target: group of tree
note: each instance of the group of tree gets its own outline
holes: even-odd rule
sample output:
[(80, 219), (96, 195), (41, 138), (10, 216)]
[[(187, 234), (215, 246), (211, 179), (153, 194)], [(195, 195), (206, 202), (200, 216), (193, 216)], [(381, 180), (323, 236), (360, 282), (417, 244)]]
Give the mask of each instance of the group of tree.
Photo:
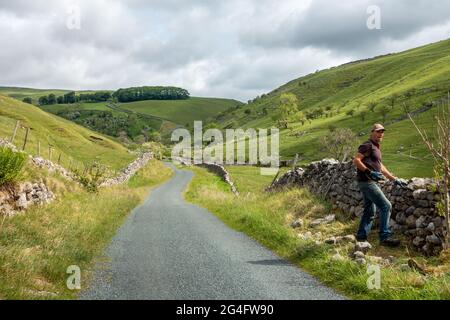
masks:
[(161, 140), (161, 135), (156, 129), (160, 124), (159, 122), (152, 125), (152, 124), (147, 121), (142, 119), (136, 114), (129, 114), (117, 115), (110, 111), (76, 109), (72, 110), (61, 110), (56, 113), (59, 116), (65, 118), (78, 124), (98, 132), (130, 141), (134, 141), (140, 143), (151, 141), (155, 141), (157, 142)]
[[(98, 91), (90, 93), (81, 93), (77, 95), (74, 91), (70, 92), (58, 97), (52, 93), (51, 94), (39, 97), (38, 101), (39, 105), (70, 104), (80, 102), (102, 102), (107, 101), (112, 98), (116, 99), (119, 102), (129, 102), (147, 100), (176, 100), (187, 99), (191, 96), (188, 91), (182, 88), (174, 87), (160, 87), (162, 86), (154, 87), (145, 86), (143, 87), (136, 87), (119, 89), (113, 93), (106, 91)], [(31, 98), (25, 98), (23, 102), (32, 103)]]
[(188, 91), (182, 88), (174, 87), (151, 87), (146, 86), (142, 87), (134, 87), (130, 88), (120, 89), (113, 93), (113, 97), (117, 99), (117, 101), (122, 102), (129, 102), (147, 100), (175, 100), (188, 99), (190, 95)]
[(66, 93), (62, 96), (55, 97), (57, 96), (52, 93), (46, 96), (41, 96), (38, 100), (39, 105), (43, 105), (66, 104), (70, 104), (78, 102), (101, 102), (108, 101), (111, 97), (111, 93), (107, 91), (99, 91), (92, 93), (84, 93), (77, 95), (74, 91)]

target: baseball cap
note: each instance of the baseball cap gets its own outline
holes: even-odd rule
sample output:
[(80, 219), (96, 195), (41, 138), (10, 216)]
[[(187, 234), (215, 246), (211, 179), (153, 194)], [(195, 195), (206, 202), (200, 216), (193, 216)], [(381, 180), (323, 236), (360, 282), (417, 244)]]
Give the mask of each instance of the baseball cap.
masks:
[(386, 131), (386, 130), (383, 125), (379, 124), (374, 124), (371, 131), (373, 132), (376, 131)]

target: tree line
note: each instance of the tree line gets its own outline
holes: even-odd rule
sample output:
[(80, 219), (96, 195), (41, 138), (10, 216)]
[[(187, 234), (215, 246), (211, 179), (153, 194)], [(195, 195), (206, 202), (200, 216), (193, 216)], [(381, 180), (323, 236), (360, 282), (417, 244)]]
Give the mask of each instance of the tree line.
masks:
[[(91, 93), (82, 93), (78, 95), (73, 91), (65, 94), (61, 96), (57, 96), (53, 93), (39, 97), (38, 102), (39, 105), (70, 104), (80, 102), (102, 102), (107, 101), (113, 98), (119, 102), (129, 102), (145, 100), (173, 100), (188, 99), (190, 95), (188, 91), (182, 88), (174, 87), (151, 87), (146, 86), (142, 87), (136, 87), (120, 89), (112, 93), (108, 91), (99, 91)], [(25, 97), (22, 102), (31, 104), (33, 100), (29, 97)]]
[[(108, 101), (112, 96), (110, 92), (106, 91), (100, 91), (93, 93), (83, 93), (78, 95), (73, 91), (68, 93), (67, 93), (62, 96), (57, 96), (51, 92), (51, 94), (39, 97), (38, 102), (39, 106), (40, 105), (69, 104), (80, 102), (101, 102)], [(28, 97), (23, 99), (23, 102), (32, 103), (32, 99)]]
[(120, 89), (113, 93), (113, 97), (117, 98), (118, 102), (129, 102), (145, 100), (173, 100), (188, 99), (190, 95), (188, 91), (184, 89), (176, 87), (151, 87), (145, 86), (143, 87), (135, 87), (123, 89)]

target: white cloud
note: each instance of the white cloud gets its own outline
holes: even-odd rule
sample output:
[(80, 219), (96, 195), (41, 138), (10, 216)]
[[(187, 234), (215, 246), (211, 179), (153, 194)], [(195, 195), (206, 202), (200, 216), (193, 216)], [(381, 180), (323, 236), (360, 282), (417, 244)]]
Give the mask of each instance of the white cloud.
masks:
[[(450, 33), (449, 1), (426, 1), (348, 0), (339, 2), (322, 0), (299, 1), (295, 0), (204, 1), (198, 0), (128, 0), (62, 0), (0, 1), (0, 85), (12, 85), (45, 88), (93, 89), (115, 89), (121, 87), (144, 85), (175, 85), (184, 87), (194, 95), (225, 97), (246, 100), (272, 90), (288, 81), (308, 73), (352, 60), (405, 49), (448, 38)], [(366, 26), (368, 4), (378, 4), (382, 11), (382, 30), (369, 31)], [(70, 30), (66, 28), (67, 10), (73, 4), (81, 8), (81, 30)]]

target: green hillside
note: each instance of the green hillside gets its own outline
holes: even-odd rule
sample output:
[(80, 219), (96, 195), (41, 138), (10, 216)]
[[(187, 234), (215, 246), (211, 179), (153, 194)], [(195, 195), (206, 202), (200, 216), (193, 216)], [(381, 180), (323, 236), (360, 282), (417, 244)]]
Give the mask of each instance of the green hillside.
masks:
[[(294, 80), (267, 94), (258, 97), (248, 104), (217, 117), (216, 121), (223, 127), (232, 127), (255, 128), (277, 126), (279, 100), (282, 93), (293, 93), (299, 100), (299, 112), (291, 118), (289, 128), (281, 130), (280, 152), (282, 157), (291, 158), (297, 153), (301, 155), (304, 162), (320, 159), (329, 155), (320, 151), (319, 139), (335, 128), (350, 128), (363, 139), (367, 136), (369, 127), (376, 122), (385, 122), (387, 130), (383, 147), (384, 162), (396, 173), (405, 176), (432, 176), (431, 161), (410, 121), (400, 119), (405, 115), (404, 106), (408, 106), (411, 111), (421, 109), (425, 105), (445, 98), (450, 87), (450, 39), (403, 52), (350, 63), (311, 74)], [(418, 115), (415, 119), (425, 128), (433, 128), (433, 117), (436, 107), (436, 102), (431, 109)], [(309, 120), (304, 120), (304, 124), (298, 119), (309, 115)], [(374, 108), (370, 109), (371, 103), (375, 104)]]
[(243, 104), (240, 102), (235, 100), (229, 99), (194, 97), (190, 97), (189, 99), (183, 100), (150, 100), (119, 104), (121, 108), (127, 109), (132, 111), (159, 117), (173, 122), (182, 125), (190, 124), (191, 127), (194, 120), (206, 120), (230, 108)]
[[(8, 97), (0, 96), (0, 137), (6, 138), (10, 138), (17, 120), (19, 120), (22, 126), (30, 128), (26, 151), (31, 154), (36, 155), (38, 151), (38, 140), (41, 145), (41, 154), (47, 157), (48, 153), (48, 145), (53, 146), (53, 161), (60, 153), (63, 162), (72, 159), (76, 161), (87, 163), (97, 160), (113, 168), (122, 168), (134, 158), (125, 147), (107, 137), (87, 129), (67, 120), (58, 117), (44, 111), (32, 105), (26, 104)], [(21, 147), (24, 140), (25, 132), (24, 128), (19, 128), (17, 135), (14, 141), (17, 146)]]

